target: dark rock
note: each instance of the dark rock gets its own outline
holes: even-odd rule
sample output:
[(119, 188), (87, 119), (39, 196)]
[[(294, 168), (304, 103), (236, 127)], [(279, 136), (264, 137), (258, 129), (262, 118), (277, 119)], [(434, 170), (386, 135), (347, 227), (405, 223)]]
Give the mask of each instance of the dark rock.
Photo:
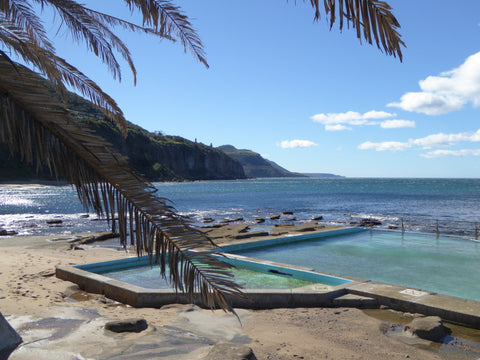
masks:
[(63, 222), (62, 220), (58, 219), (53, 219), (51, 220), (47, 220), (46, 223), (50, 225), (51, 224), (62, 224)]
[(203, 223), (210, 223), (214, 221), (214, 219), (210, 217), (207, 217), (203, 219)]
[(90, 215), (88, 214), (87, 214), (80, 215), (80, 218), (89, 218)]
[(296, 230), (300, 232), (312, 232), (317, 230), (316, 226), (302, 226), (297, 229)]
[(270, 220), (276, 220), (280, 219), (280, 215), (272, 215), (271, 217), (270, 215)]
[(393, 230), (395, 230), (399, 228), (399, 227), (394, 225), (390, 225), (389, 224), (388, 229)]
[(13, 350), (23, 341), (19, 334), (13, 329), (0, 312), (0, 359), (7, 359)]
[(253, 232), (245, 233), (240, 234), (240, 233), (233, 237), (236, 239), (245, 239), (254, 237), (267, 236), (269, 235), (269, 233), (265, 231), (257, 231)]
[(103, 241), (115, 238), (117, 238), (121, 235), (119, 233), (106, 231), (107, 232), (99, 232), (90, 236), (87, 236), (81, 239), (80, 239), (79, 243), (82, 244), (89, 244), (91, 243)]
[(381, 221), (374, 219), (361, 219), (359, 226), (365, 227), (369, 227), (382, 225)]
[(18, 232), (11, 230), (0, 229), (0, 236), (6, 236), (17, 235), (18, 233)]
[(441, 342), (445, 337), (451, 333), (451, 330), (443, 325), (441, 318), (437, 316), (429, 316), (427, 317), (415, 318), (412, 322), (405, 326), (405, 331), (417, 336), (423, 339), (437, 342)]
[(264, 223), (265, 221), (265, 219), (263, 218), (255, 218), (255, 222), (258, 224), (259, 223)]
[(212, 348), (207, 355), (205, 359), (212, 360), (258, 360), (254, 354), (252, 349), (246, 346), (233, 343), (216, 343)]
[(133, 319), (128, 319), (109, 322), (105, 324), (105, 329), (114, 332), (118, 333), (127, 332), (134, 332), (138, 333), (144, 330), (148, 327), (147, 323), (145, 319), (131, 318)]
[(205, 229), (206, 232), (213, 230), (211, 229), (216, 229), (221, 228), (225, 225), (222, 224), (216, 224), (208, 226), (204, 226), (201, 228)]
[(283, 211), (282, 214), (285, 215), (293, 215), (294, 212), (292, 211)]
[(323, 220), (323, 216), (313, 216), (312, 219), (314, 221), (319, 221)]
[(243, 226), (238, 226), (234, 229), (236, 229), (238, 233), (247, 233), (250, 229), (251, 228), (247, 225)]
[(225, 224), (236, 222), (241, 222), (245, 220), (241, 217), (237, 217), (239, 218), (226, 218), (221, 221), (221, 223), (227, 223)]

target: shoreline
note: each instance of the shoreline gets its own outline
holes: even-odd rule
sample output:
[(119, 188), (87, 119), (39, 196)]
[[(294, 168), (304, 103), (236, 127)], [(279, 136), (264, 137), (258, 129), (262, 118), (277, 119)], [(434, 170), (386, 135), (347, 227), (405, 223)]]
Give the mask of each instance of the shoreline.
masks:
[[(352, 358), (369, 360), (382, 359), (471, 359), (472, 357), (453, 357), (443, 354), (435, 346), (429, 351), (419, 348), (427, 345), (409, 344), (392, 336), (388, 336), (381, 330), (386, 322), (355, 308), (305, 308), (262, 310), (237, 310), (241, 325), (236, 317), (219, 310), (205, 310), (189, 305), (168, 305), (158, 309), (143, 308), (137, 309), (114, 302), (100, 295), (81, 292), (73, 283), (57, 279), (53, 274), (57, 265), (73, 265), (117, 259), (133, 255), (127, 252), (83, 245), (77, 250), (67, 250), (70, 246), (69, 241), (48, 241), (50, 236), (33, 237), (15, 237), (0, 239), (0, 290), (0, 311), (25, 340), (9, 359), (29, 359), (40, 356), (53, 358), (61, 355), (70, 360), (77, 354), (85, 358), (101, 359), (111, 357), (122, 358), (119, 354), (127, 353), (137, 346), (137, 355), (144, 351), (144, 358), (185, 359), (210, 359), (207, 354), (221, 344), (251, 348), (258, 359), (284, 360), (289, 359)], [(147, 320), (149, 326), (146, 331), (139, 333), (111, 335), (102, 328), (107, 321), (141, 317)], [(42, 328), (43, 335), (27, 328), (50, 321), (51, 327)], [(173, 355), (165, 355), (168, 349), (178, 351)], [(138, 350), (144, 346), (151, 350)], [(205, 344), (200, 338), (209, 339)], [(70, 330), (64, 331), (67, 324)]]

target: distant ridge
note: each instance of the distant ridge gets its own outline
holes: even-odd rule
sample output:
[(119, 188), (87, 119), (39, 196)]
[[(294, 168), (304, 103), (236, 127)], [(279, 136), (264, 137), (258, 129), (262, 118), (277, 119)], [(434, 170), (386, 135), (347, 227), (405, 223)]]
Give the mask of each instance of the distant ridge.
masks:
[(329, 173), (301, 173), (304, 175), (308, 177), (315, 178), (345, 178), (345, 176), (338, 175)]
[(232, 158), (238, 161), (243, 167), (246, 176), (249, 178), (278, 177), (305, 177), (307, 175), (291, 172), (280, 166), (274, 162), (264, 158), (259, 154), (251, 150), (243, 149), (238, 149), (231, 145), (223, 145), (216, 148), (226, 153), (226, 154)]

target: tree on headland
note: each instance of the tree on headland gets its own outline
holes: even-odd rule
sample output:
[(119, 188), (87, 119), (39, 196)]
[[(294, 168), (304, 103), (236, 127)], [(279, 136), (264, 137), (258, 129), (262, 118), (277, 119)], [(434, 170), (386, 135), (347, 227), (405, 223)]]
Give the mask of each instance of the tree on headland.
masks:
[[(86, 45), (87, 49), (104, 62), (115, 79), (121, 80), (119, 57), (127, 63), (135, 80), (136, 70), (128, 48), (116, 34), (116, 28), (155, 36), (170, 41), (177, 41), (199, 61), (208, 68), (202, 44), (188, 17), (169, 0), (124, 0), (123, 5), (142, 15), (142, 23), (138, 24), (90, 9), (74, 0), (0, 0), (0, 140), (8, 146), (12, 153), (18, 153), (24, 161), (40, 168), (47, 167), (56, 176), (61, 176), (75, 186), (82, 204), (110, 220), (114, 230), (118, 230), (123, 244), (129, 240), (137, 249), (139, 255), (146, 253), (152, 258), (156, 256), (163, 272), (169, 267), (170, 278), (177, 289), (186, 291), (190, 296), (199, 292), (205, 304), (231, 310), (225, 298), (225, 294), (241, 295), (239, 287), (232, 281), (224, 263), (202, 251), (192, 253), (187, 250), (204, 249), (213, 244), (205, 235), (190, 225), (189, 221), (176, 213), (167, 200), (158, 196), (154, 187), (129, 167), (125, 158), (114, 151), (108, 143), (84, 127), (46, 85), (45, 77), (63, 98), (70, 87), (93, 102), (127, 135), (126, 121), (120, 108), (95, 82), (66, 60), (58, 56), (42, 22), (41, 16), (45, 8), (50, 8), (61, 21), (61, 27), (66, 28), (75, 40)], [(323, 11), (331, 27), (337, 20), (341, 31), (346, 24), (355, 28), (358, 38), (376, 46), (387, 54), (402, 58), (401, 47), (403, 43), (398, 32), (399, 25), (386, 2), (375, 0), (310, 0), (315, 20), (319, 20)], [(15, 61), (22, 61), (26, 66), (20, 65)]]

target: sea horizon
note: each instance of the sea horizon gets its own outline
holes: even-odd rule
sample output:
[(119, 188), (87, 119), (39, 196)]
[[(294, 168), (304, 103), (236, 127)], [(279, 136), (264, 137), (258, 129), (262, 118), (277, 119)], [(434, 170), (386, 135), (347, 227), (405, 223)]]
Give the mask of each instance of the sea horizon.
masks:
[[(444, 228), (468, 228), (463, 231), (453, 231), (458, 236), (470, 236), (480, 221), (480, 179), (457, 178), (272, 178), (178, 182), (153, 182), (159, 195), (168, 199), (179, 214), (190, 218), (194, 225), (204, 226), (206, 217), (218, 223), (241, 218), (244, 223), (254, 225), (263, 218), (263, 226), (273, 226), (278, 222), (270, 217), (281, 214), (285, 211), (293, 212), (293, 216), (283, 216), (280, 221), (294, 223), (304, 223), (321, 216), (324, 223), (340, 225), (358, 225), (362, 219), (375, 219), (382, 223), (380, 228), (396, 230), (403, 224), (411, 230), (434, 232), (437, 226)], [(96, 214), (87, 212), (79, 202), (74, 188), (67, 184), (57, 183), (53, 186), (49, 183), (21, 182), (2, 185), (0, 189), (0, 228), (16, 231), (21, 235), (44, 234), (64, 234), (110, 229), (105, 221), (97, 219)], [(53, 218), (62, 219), (62, 224), (56, 227), (45, 225), (46, 221)]]

